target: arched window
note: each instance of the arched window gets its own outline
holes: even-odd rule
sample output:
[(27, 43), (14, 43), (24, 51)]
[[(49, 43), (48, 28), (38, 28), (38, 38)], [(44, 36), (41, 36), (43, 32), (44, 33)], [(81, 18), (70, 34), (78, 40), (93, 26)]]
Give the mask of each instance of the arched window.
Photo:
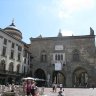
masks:
[(13, 72), (13, 63), (12, 61), (9, 65), (9, 71), (12, 72)]
[(56, 58), (58, 58), (57, 53), (55, 56), (55, 60), (59, 60)]
[(47, 62), (47, 55), (45, 50), (44, 49), (41, 53), (41, 62)]
[(17, 67), (17, 73), (21, 72), (20, 71), (20, 64), (18, 64)]
[(1, 70), (3, 70), (4, 72), (5, 68), (5, 60), (1, 60)]
[(25, 76), (26, 71), (26, 67), (24, 65), (24, 72), (23, 70), (24, 74)]
[(63, 55), (61, 53), (61, 60), (63, 60)]
[(55, 54), (55, 59), (56, 61), (59, 60), (57, 61), (63, 60), (63, 53), (59, 53)]
[(60, 60), (60, 55), (58, 53), (58, 60)]
[(74, 51), (73, 49), (73, 61), (79, 61), (80, 59), (79, 54), (79, 50), (75, 49)]

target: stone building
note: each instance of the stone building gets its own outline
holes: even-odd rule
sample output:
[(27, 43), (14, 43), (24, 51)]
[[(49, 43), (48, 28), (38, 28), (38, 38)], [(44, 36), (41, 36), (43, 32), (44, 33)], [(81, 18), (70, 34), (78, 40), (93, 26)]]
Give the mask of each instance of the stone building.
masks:
[(50, 86), (50, 84), (55, 83), (59, 84), (61, 83), (66, 87), (88, 87), (93, 85), (96, 86), (96, 65), (95, 60), (96, 62), (95, 55), (95, 38), (94, 31), (91, 27), (90, 29), (90, 33), (89, 35), (75, 36), (62, 36), (62, 34), (60, 31), (57, 37), (43, 37), (40, 35), (39, 37), (35, 38), (30, 38), (31, 43), (30, 46), (30, 50), (33, 56), (32, 65), (32, 73), (33, 77), (39, 78), (41, 79), (45, 79), (47, 83), (47, 86)]
[(14, 24), (14, 22), (12, 22), (12, 24), (7, 27), (3, 29), (0, 29), (0, 84), (4, 84), (8, 82), (8, 83), (12, 83), (14, 79), (17, 82), (19, 82), (21, 77), (23, 77), (27, 75), (28, 72), (29, 74), (30, 68), (30, 55), (31, 55), (29, 51), (29, 48), (26, 43), (22, 41), (22, 34), (20, 30), (18, 30)]

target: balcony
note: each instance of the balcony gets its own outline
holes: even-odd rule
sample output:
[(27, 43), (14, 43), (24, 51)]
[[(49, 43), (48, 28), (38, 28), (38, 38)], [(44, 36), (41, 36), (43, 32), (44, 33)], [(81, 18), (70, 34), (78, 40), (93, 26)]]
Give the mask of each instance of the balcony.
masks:
[(5, 75), (13, 75), (18, 76), (16, 75), (21, 75), (21, 73), (19, 73), (12, 71), (4, 70), (0, 70), (0, 74)]
[(60, 60), (51, 60), (51, 64), (60, 63), (63, 65), (66, 65), (66, 61), (62, 60), (58, 61)]

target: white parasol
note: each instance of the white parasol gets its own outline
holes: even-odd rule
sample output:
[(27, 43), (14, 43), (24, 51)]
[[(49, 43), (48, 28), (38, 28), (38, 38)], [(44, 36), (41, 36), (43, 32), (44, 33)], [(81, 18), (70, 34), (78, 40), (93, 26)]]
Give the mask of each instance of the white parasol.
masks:
[(27, 78), (22, 78), (22, 80), (35, 80), (35, 78), (29, 77), (25, 77)]
[(37, 81), (46, 81), (44, 79), (34, 78), (36, 82)]

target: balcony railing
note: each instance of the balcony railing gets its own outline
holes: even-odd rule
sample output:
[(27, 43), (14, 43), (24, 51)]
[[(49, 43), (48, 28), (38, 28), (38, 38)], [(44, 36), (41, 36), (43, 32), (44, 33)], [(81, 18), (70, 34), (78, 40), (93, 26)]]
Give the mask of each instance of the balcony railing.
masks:
[(51, 64), (60, 63), (66, 65), (66, 61), (62, 60), (58, 61), (60, 60), (51, 60)]
[(13, 75), (21, 75), (21, 73), (19, 73), (12, 71), (4, 70), (0, 70), (0, 74), (4, 74)]

